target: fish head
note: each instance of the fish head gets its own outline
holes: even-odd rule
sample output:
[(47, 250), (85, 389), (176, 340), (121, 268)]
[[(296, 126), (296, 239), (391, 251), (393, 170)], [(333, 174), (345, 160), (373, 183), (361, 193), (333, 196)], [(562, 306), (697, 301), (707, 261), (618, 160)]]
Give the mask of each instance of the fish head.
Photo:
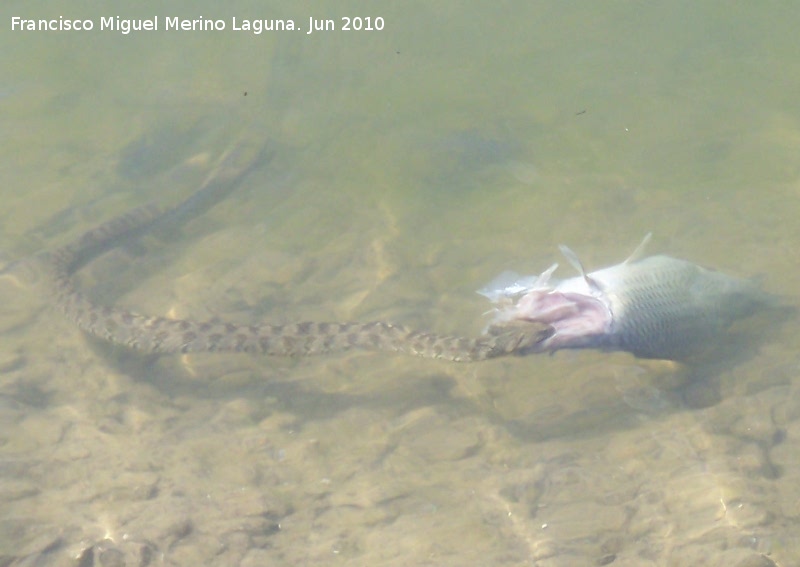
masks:
[(553, 334), (541, 343), (541, 350), (555, 351), (562, 348), (605, 347), (612, 336), (613, 315), (609, 305), (601, 294), (586, 293), (559, 288), (548, 290), (534, 290), (521, 297), (514, 306), (501, 312), (502, 318), (508, 320), (520, 320), (550, 325)]

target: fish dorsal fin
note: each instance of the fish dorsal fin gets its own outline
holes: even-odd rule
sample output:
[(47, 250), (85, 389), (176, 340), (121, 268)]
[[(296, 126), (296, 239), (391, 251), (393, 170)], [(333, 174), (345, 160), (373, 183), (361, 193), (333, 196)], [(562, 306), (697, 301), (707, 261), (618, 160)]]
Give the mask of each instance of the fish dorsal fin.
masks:
[(568, 246), (561, 244), (559, 248), (561, 252), (570, 264), (578, 271), (580, 275), (586, 282), (590, 288), (597, 289), (598, 287), (595, 281), (588, 276), (581, 262), (575, 253)]
[(548, 286), (552, 275), (558, 267), (560, 265), (557, 263), (553, 263), (550, 267), (539, 275), (535, 281), (534, 287), (539, 288)]
[(643, 254), (645, 249), (652, 237), (652, 232), (648, 232), (644, 237), (640, 244), (636, 248), (621, 264), (627, 264), (635, 262), (641, 258)]

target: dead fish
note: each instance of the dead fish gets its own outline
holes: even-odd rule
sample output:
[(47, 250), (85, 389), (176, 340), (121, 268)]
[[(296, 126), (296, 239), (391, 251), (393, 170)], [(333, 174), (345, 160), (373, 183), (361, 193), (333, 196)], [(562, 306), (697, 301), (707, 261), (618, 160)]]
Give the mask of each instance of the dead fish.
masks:
[(493, 324), (500, 325), (524, 321), (549, 324), (553, 333), (528, 352), (551, 352), (566, 348), (591, 348), (627, 351), (641, 358), (684, 360), (699, 351), (735, 321), (752, 315), (760, 308), (774, 304), (774, 298), (760, 289), (755, 282), (726, 275), (677, 258), (661, 255), (639, 258), (651, 235), (649, 233), (631, 256), (619, 264), (587, 273), (575, 253), (566, 246), (560, 246), (561, 252), (578, 271), (580, 276), (558, 281), (552, 276), (559, 264), (554, 264), (538, 276), (519, 277), (512, 272), (505, 272), (478, 292), (497, 304)]

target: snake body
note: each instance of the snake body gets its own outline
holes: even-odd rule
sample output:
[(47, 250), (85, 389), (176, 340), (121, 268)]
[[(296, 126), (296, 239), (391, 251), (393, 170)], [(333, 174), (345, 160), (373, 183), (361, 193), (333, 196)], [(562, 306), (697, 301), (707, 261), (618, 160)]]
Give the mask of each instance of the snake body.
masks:
[(209, 182), (183, 203), (171, 208), (148, 205), (131, 210), (88, 231), (73, 241), (55, 250), (49, 260), (54, 297), (57, 305), (72, 322), (89, 334), (143, 353), (158, 354), (200, 352), (247, 352), (281, 356), (307, 356), (343, 351), (355, 348), (411, 354), (416, 356), (454, 361), (478, 361), (523, 352), (547, 337), (550, 331), (548, 326), (530, 324), (513, 327), (491, 327), (485, 335), (475, 338), (440, 335), (412, 330), (404, 326), (380, 321), (363, 323), (305, 322), (278, 325), (274, 324), (241, 325), (221, 322), (206, 322), (145, 315), (115, 307), (97, 305), (75, 287), (72, 276), (81, 266), (126, 238), (144, 232), (153, 225), (185, 213), (187, 203), (214, 192), (218, 198), (220, 186), (230, 187), (248, 171), (250, 167), (229, 166), (224, 163)]

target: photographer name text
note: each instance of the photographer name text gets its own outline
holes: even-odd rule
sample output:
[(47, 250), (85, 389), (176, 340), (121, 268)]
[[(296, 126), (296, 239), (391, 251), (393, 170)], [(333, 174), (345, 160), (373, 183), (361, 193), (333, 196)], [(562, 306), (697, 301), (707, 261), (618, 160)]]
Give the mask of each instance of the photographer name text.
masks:
[(307, 27), (301, 27), (300, 23), (292, 19), (254, 19), (231, 17), (230, 20), (199, 17), (191, 19), (176, 17), (155, 17), (140, 19), (131, 19), (114, 16), (86, 19), (60, 17), (47, 19), (29, 19), (16, 16), (11, 16), (11, 31), (42, 32), (63, 32), (99, 30), (117, 32), (125, 35), (135, 32), (158, 31), (187, 31), (202, 32), (227, 30), (241, 32), (247, 32), (258, 35), (265, 32), (288, 31), (303, 31), (308, 35), (316, 32), (331, 31), (382, 31), (385, 25), (384, 18), (368, 16), (343, 17), (336, 19), (324, 19), (308, 17)]

